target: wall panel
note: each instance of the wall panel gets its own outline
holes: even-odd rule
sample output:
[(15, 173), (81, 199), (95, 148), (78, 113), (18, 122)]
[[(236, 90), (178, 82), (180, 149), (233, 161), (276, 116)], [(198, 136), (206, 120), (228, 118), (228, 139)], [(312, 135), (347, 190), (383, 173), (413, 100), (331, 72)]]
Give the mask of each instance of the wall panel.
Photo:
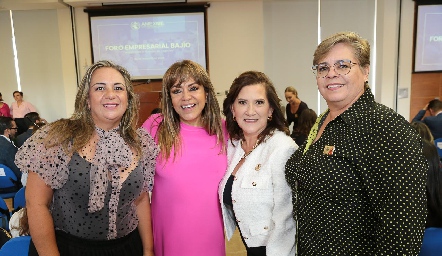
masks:
[(0, 76), (2, 80), (0, 84), (0, 91), (2, 94), (4, 102), (10, 105), (14, 100), (12, 95), (13, 91), (17, 90), (18, 86), (16, 77), (15, 73), (14, 60), (12, 37), (11, 25), (10, 18), (10, 11), (0, 11), (0, 72)]

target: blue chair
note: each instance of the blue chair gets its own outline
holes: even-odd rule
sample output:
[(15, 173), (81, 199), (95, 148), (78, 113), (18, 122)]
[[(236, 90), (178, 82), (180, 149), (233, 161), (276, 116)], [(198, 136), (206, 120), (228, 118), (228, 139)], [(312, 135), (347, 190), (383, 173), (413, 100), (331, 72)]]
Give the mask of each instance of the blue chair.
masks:
[(29, 252), (29, 247), (31, 239), (31, 237), (29, 236), (19, 236), (21, 237), (16, 237), (11, 239), (8, 241), (1, 247), (0, 252), (0, 256), (28, 256)]
[(434, 140), (434, 142), (438, 151), (439, 156), (442, 160), (442, 138), (437, 138), (439, 139)]
[(419, 256), (437, 256), (441, 255), (442, 251), (442, 228), (431, 227), (425, 229), (423, 240), (420, 253)]
[(7, 166), (6, 165), (0, 164), (0, 197), (4, 199), (11, 198), (15, 197), (16, 192), (21, 188), (16, 184), (20, 184), (20, 182), (12, 170)]
[(21, 208), (24, 208), (26, 204), (25, 197), (25, 187), (23, 187), (15, 194), (13, 202), (14, 211), (15, 211)]
[(9, 231), (9, 222), (11, 215), (10, 216), (10, 211), (6, 203), (3, 199), (0, 199), (0, 226), (5, 229)]

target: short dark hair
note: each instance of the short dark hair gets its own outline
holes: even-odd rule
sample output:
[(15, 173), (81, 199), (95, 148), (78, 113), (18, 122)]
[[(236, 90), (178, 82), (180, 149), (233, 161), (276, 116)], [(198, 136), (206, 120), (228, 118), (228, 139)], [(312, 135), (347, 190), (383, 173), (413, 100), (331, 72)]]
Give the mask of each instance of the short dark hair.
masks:
[(24, 116), (24, 120), (27, 126), (29, 127), (33, 126), (37, 126), (36, 122), (41, 119), (38, 113), (36, 112), (29, 112)]
[(19, 91), (14, 91), (13, 94), (14, 97), (14, 94), (18, 93), (22, 96), (23, 96), (23, 92)]
[(10, 117), (6, 117), (2, 116), (0, 118), (0, 134), (3, 135), (6, 129), (8, 129), (12, 127), (12, 123), (13, 119)]
[(430, 101), (428, 105), (428, 109), (432, 109), (433, 111), (437, 111), (442, 110), (442, 101), (441, 101), (438, 99), (434, 99)]
[(162, 109), (160, 108), (155, 108), (151, 111), (150, 115), (160, 113), (162, 112)]

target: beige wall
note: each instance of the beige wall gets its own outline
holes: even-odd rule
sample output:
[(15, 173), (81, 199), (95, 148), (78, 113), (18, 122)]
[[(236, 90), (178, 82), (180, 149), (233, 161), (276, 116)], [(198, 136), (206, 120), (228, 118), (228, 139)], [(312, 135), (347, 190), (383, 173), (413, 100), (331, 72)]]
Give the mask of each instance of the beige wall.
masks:
[(209, 72), (216, 91), (221, 93), (222, 96), (218, 96), (218, 100), (221, 107), (224, 97), (224, 91), (228, 89), (233, 80), (241, 73), (247, 70), (255, 70), (264, 71), (264, 35), (263, 4), (261, 1), (246, 1), (242, 2), (213, 2), (207, 12), (208, 20)]
[(11, 27), (9, 24), (10, 20), (10, 16), (9, 12), (0, 12), (0, 73), (1, 77), (0, 90), (3, 99), (8, 105), (14, 101), (12, 94), (17, 88), (17, 83), (15, 74), (13, 49), (12, 40), (7, 36), (8, 40), (1, 40), (11, 33)]
[[(411, 90), (412, 59), (413, 51), (413, 37), (414, 15), (414, 1), (410, 0), (403, 0), (402, 3), (401, 21), (400, 28), (399, 53), (399, 58), (397, 71), (398, 73), (398, 79), (397, 83), (399, 88), (408, 89), (408, 93), (410, 96)], [(410, 98), (408, 97), (406, 98), (397, 100), (397, 112), (402, 115), (408, 120), (412, 120), (413, 116), (410, 117)]]
[[(309, 69), (311, 65), (312, 55), (318, 40), (317, 23), (318, 9), (316, 0), (291, 0), (255, 1), (212, 1), (208, 11), (209, 64), (211, 78), (218, 92), (223, 92), (228, 89), (234, 78), (243, 71), (254, 69), (266, 72), (274, 82), (284, 105), (283, 91), (286, 86), (293, 85), (299, 88), (301, 98), (317, 111), (319, 99), (314, 77)], [(401, 88), (409, 88), (411, 81), (411, 65), (413, 18), (414, 5), (412, 0), (402, 0), (402, 19), (399, 23), (399, 0), (329, 0), (322, 6), (334, 6), (333, 10), (324, 7), (320, 13), (326, 17), (322, 22), (326, 30), (323, 36), (349, 28), (344, 24), (340, 27), (341, 18), (351, 12), (351, 17), (347, 22), (353, 23), (351, 29), (358, 30), (360, 23), (367, 23), (365, 20), (372, 19), (370, 26), (374, 27), (374, 17), (376, 17), (376, 48), (371, 51), (377, 53), (376, 66), (371, 69), (377, 75), (369, 82), (376, 85), (376, 99), (382, 103), (395, 109), (397, 100), (397, 111), (408, 119), (409, 113), (409, 98), (396, 100), (396, 88), (398, 83)], [(62, 111), (44, 107), (45, 111), (43, 115), (50, 121), (71, 115), (73, 111), (77, 79), (74, 60), (77, 59), (78, 72), (80, 79), (85, 72), (85, 67), (91, 64), (91, 59), (88, 18), (81, 8), (74, 8), (75, 40), (77, 44), (76, 57), (74, 54), (72, 30), (69, 9), (51, 10), (57, 14), (59, 43), (57, 49), (58, 53), (47, 58), (58, 58), (60, 79), (51, 82), (50, 91), (39, 89), (33, 97), (39, 97), (62, 104)], [(222, 102), (224, 96), (220, 96), (218, 101)], [(400, 24), (400, 43), (397, 43), (399, 39), (399, 26)], [(374, 10), (367, 10), (366, 5)], [(366, 19), (360, 22), (359, 17)], [(49, 70), (46, 75), (52, 75)], [(48, 65), (44, 61), (41, 65)], [(328, 26), (331, 21), (334, 25)], [(357, 8), (355, 4), (362, 6)]]

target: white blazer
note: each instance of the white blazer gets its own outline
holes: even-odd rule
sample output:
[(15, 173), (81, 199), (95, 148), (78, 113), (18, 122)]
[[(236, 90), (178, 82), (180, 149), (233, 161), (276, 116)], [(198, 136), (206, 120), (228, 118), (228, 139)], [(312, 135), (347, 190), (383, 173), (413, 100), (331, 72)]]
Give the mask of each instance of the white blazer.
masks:
[[(285, 178), (285, 163), (298, 147), (291, 137), (280, 131), (275, 131), (273, 135), (255, 148), (242, 165), (236, 174), (232, 188), (232, 194), (233, 210), (237, 219), (241, 232), (248, 247), (266, 246), (266, 254), (272, 256), (282, 256), (295, 255), (295, 223), (293, 217), (292, 192)], [(228, 169), (219, 186), (219, 196), (227, 238), (230, 240), (236, 227), (233, 212), (226, 207), (223, 202), (223, 194), (226, 183), (244, 153), (239, 141), (233, 141), (234, 147), (229, 140), (227, 149)]]

